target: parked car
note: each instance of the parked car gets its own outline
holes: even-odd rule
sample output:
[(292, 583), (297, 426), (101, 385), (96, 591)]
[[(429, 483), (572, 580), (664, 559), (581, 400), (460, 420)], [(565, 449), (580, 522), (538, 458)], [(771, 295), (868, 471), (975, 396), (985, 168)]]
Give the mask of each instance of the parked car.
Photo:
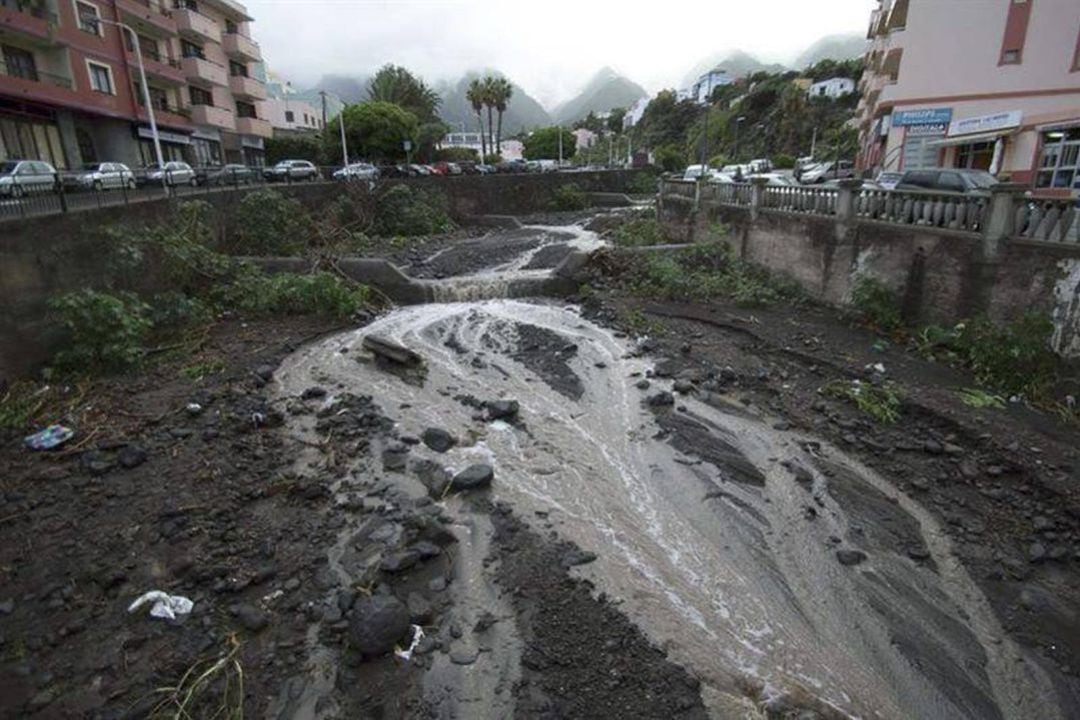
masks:
[(432, 167), (436, 174), (447, 176), (452, 175), (459, 175), (463, 173), (460, 167), (454, 163), (444, 161), (440, 161), (433, 164)]
[(682, 180), (696, 180), (706, 174), (709, 169), (706, 165), (696, 164), (687, 166), (682, 176)]
[(269, 181), (288, 182), (310, 180), (317, 180), (321, 177), (318, 169), (311, 161), (294, 159), (287, 159), (278, 162), (275, 166), (263, 169), (263, 177)]
[(905, 171), (894, 188), (898, 190), (925, 190), (967, 193), (987, 193), (998, 181), (993, 175), (983, 170), (975, 170), (951, 168), (925, 168)]
[(785, 187), (796, 186), (799, 184), (792, 176), (780, 173), (768, 172), (761, 172), (747, 177), (747, 180), (752, 180), (756, 178), (760, 178), (766, 180), (766, 185), (772, 187)]
[(448, 163), (448, 170), (450, 175), (460, 175), (465, 174), (459, 163)]
[(831, 179), (846, 179), (855, 177), (854, 164), (850, 161), (831, 161), (820, 163), (814, 166), (805, 168), (799, 176), (799, 181), (805, 184), (819, 184)]
[(894, 189), (901, 180), (904, 174), (903, 172), (889, 171), (882, 171), (874, 181), (877, 185), (883, 189), (890, 190)]
[(374, 180), (379, 178), (380, 172), (377, 167), (369, 163), (363, 162), (350, 164), (334, 172), (332, 177), (336, 180)]
[(758, 174), (770, 173), (774, 167), (770, 159), (764, 158), (750, 160), (748, 164), (751, 173)]
[(134, 173), (123, 163), (102, 162), (87, 164), (79, 172), (74, 175), (74, 183), (78, 188), (99, 190), (125, 188), (134, 190), (136, 182)]
[(488, 164), (480, 164), (475, 166), (478, 173), (483, 175), (494, 174), (497, 170), (495, 166)]
[(202, 185), (218, 186), (237, 185), (245, 185), (254, 182), (256, 175), (255, 171), (244, 165), (235, 163), (218, 166), (205, 166), (196, 169), (197, 182)]
[(433, 174), (432, 170), (429, 166), (418, 164), (412, 164), (408, 166), (415, 174), (414, 176), (429, 176)]
[(499, 163), (496, 167), (497, 172), (502, 173), (515, 173), (526, 172), (528, 168), (526, 160), (520, 159), (514, 159)]
[(0, 162), (0, 196), (15, 197), (21, 197), (27, 194), (55, 191), (59, 185), (57, 173), (54, 167), (47, 162), (34, 160), (9, 160)]
[(188, 163), (180, 161), (170, 161), (165, 163), (163, 169), (155, 163), (148, 166), (145, 175), (145, 183), (150, 184), (159, 184), (163, 182), (169, 186), (186, 185), (196, 186), (198, 181), (195, 171)]

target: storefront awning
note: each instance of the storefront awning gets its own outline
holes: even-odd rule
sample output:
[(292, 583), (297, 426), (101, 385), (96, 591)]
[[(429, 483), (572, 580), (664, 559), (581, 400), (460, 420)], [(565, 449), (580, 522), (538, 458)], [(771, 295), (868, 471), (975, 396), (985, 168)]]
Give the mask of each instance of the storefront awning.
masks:
[(974, 143), (990, 142), (995, 140), (1000, 137), (1012, 134), (1011, 130), (1005, 131), (996, 131), (943, 138), (932, 140), (927, 143), (927, 146), (938, 147), (964, 145)]

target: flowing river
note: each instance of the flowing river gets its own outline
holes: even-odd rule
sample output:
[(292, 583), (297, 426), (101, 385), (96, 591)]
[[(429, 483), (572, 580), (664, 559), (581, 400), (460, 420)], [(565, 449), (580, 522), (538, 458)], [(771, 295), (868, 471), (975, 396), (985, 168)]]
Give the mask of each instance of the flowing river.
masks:
[[(545, 512), (560, 534), (599, 558), (575, 571), (595, 582), (651, 638), (702, 681), (703, 699), (715, 718), (741, 717), (792, 700), (825, 714), (866, 718), (1059, 718), (1048, 681), (1002, 630), (977, 586), (952, 553), (947, 535), (930, 513), (858, 461), (817, 438), (773, 427), (775, 420), (721, 397), (678, 396), (675, 407), (653, 411), (646, 399), (671, 387), (672, 379), (650, 378), (650, 388), (638, 387), (656, 361), (637, 352), (634, 342), (583, 318), (577, 308), (557, 301), (492, 298), (509, 281), (545, 270), (525, 269), (541, 249), (534, 247), (471, 276), (444, 280), (437, 303), (394, 309), (366, 327), (303, 348), (288, 359), (278, 375), (286, 396), (314, 385), (371, 396), (404, 434), (419, 435), (426, 427), (442, 427), (463, 441), (444, 455), (419, 446), (412, 453), (456, 471), (478, 461), (495, 467), (493, 494), (527, 520)], [(472, 717), (505, 717), (512, 701), (494, 690), (515, 677), (517, 647), (512, 638), (461, 673), (474, 675)], [(428, 372), (422, 385), (407, 382), (367, 361), (360, 344), (367, 334), (392, 340), (424, 356)], [(513, 399), (520, 403), (519, 424), (479, 422), (464, 395), (484, 400)], [(534, 228), (546, 245), (563, 243), (587, 250), (600, 245), (595, 236), (579, 228)], [(858, 545), (869, 557), (854, 566), (838, 562), (838, 553), (871, 522), (885, 529)], [(498, 602), (482, 585), (471, 590), (475, 603)], [(449, 508), (470, 522), (460, 501), (449, 497)], [(412, 478), (397, 477), (419, 496), (424, 488)], [(483, 553), (483, 522), (476, 518), (479, 535), (476, 553)], [(482, 563), (473, 561), (469, 572), (483, 573)], [(908, 556), (914, 545), (923, 563)], [(484, 238), (497, 247), (499, 233)]]

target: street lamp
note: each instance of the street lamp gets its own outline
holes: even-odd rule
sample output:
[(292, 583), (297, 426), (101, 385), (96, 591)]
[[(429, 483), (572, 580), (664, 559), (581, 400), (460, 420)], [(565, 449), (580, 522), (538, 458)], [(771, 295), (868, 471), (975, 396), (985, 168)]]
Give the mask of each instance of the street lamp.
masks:
[(163, 190), (168, 191), (168, 186), (160, 140), (153, 107), (149, 93), (147, 80), (142, 59), (140, 44), (137, 33), (125, 23), (99, 18), (94, 21), (96, 25), (102, 23), (112, 25), (128, 32), (131, 38), (139, 72), (141, 88), (145, 101), (158, 167), (161, 172)]
[(735, 162), (735, 164), (739, 164), (739, 133), (740, 125), (746, 120), (745, 116), (738, 116), (735, 121), (735, 129), (733, 153)]

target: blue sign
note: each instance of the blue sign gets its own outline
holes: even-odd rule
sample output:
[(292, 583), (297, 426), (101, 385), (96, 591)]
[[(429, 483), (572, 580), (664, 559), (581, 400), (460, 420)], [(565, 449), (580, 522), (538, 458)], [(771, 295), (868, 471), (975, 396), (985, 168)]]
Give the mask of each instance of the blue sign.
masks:
[(892, 127), (919, 125), (944, 124), (948, 125), (952, 119), (952, 108), (932, 108), (931, 109), (909, 110), (894, 111), (892, 115)]

